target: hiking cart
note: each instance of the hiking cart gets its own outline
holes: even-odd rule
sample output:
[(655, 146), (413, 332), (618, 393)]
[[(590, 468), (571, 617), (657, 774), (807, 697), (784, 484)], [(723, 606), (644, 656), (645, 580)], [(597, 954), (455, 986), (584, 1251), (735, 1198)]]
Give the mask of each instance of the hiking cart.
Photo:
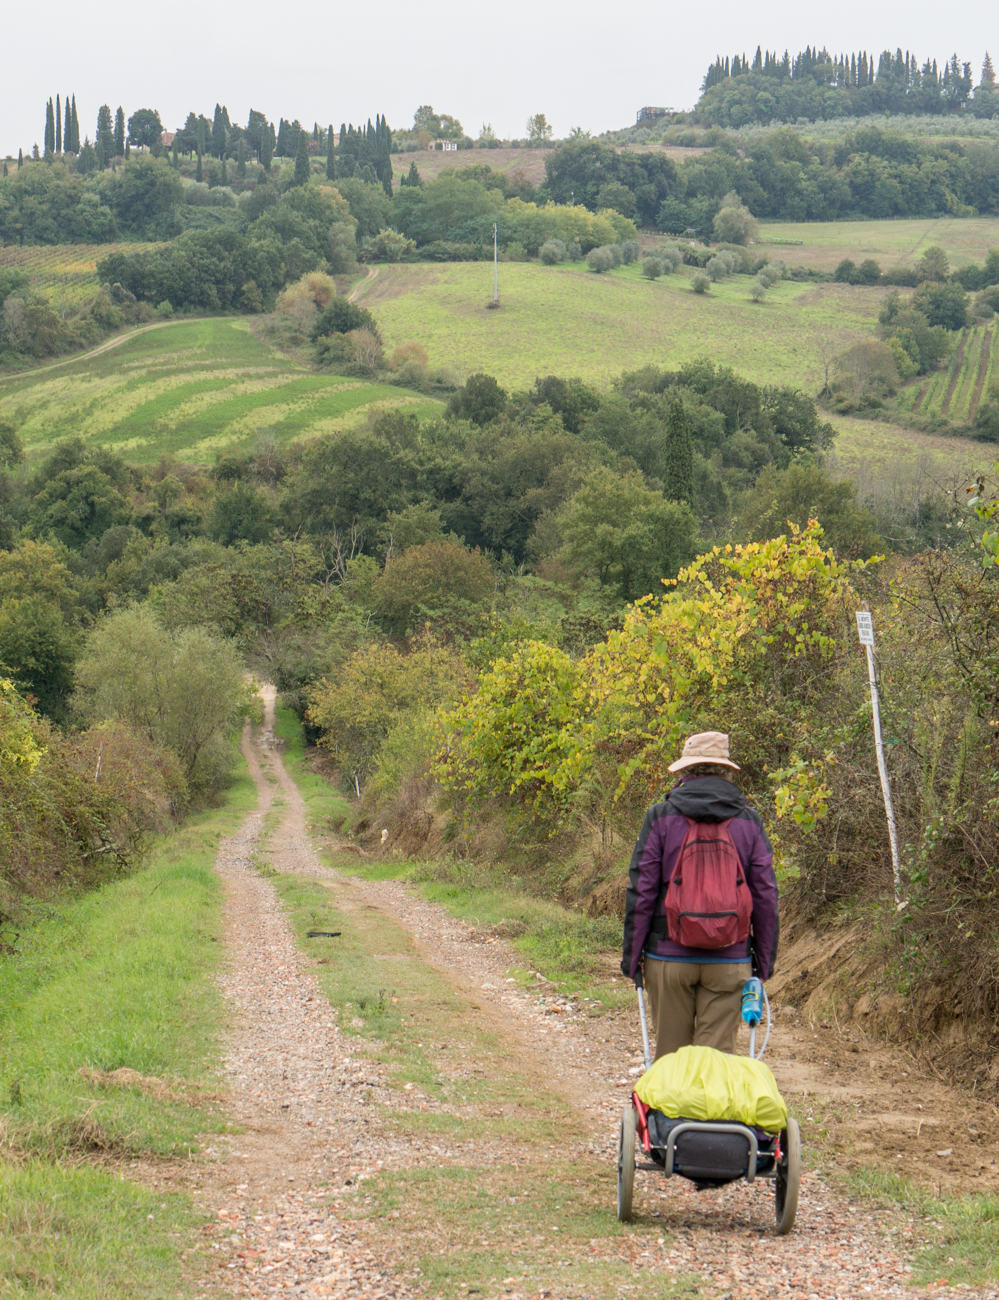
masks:
[[(776, 1230), (780, 1236), (791, 1232), (797, 1211), (801, 1164), (800, 1129), (796, 1120), (789, 1118), (785, 1129), (775, 1134), (742, 1123), (727, 1121), (699, 1121), (670, 1117), (646, 1107), (633, 1091), (625, 1108), (620, 1129), (618, 1155), (618, 1219), (623, 1222), (631, 1220), (635, 1169), (690, 1179), (699, 1189), (720, 1186), (743, 1178), (750, 1184), (762, 1178), (774, 1182)], [(638, 994), (646, 1069), (652, 1068), (643, 991), (639, 986)], [(751, 1029), (751, 1053), (755, 1056), (755, 1024)], [(636, 1154), (649, 1157), (636, 1161)]]

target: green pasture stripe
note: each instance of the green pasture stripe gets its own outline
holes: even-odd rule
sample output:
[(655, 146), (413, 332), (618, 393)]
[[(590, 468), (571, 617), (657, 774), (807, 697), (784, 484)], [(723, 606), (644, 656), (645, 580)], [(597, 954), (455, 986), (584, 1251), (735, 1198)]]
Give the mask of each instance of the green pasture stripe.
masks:
[(201, 463), (210, 462), (221, 448), (251, 448), (264, 432), (282, 442), (330, 432), (364, 416), (368, 408), (401, 406), (423, 416), (440, 410), (440, 403), (398, 387), (307, 371), (253, 335), (245, 318), (224, 318), (181, 322), (131, 338), (109, 352), (75, 361), (54, 371), (11, 377), (0, 386), (0, 417), (14, 419), (29, 456), (36, 456), (61, 437), (77, 434), (90, 442), (114, 445), (133, 462), (145, 463), (170, 453)]

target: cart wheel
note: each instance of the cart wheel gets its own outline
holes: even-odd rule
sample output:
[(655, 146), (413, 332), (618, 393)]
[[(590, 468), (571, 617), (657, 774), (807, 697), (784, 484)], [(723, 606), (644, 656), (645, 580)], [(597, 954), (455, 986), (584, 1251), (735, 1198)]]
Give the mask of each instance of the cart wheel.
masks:
[(782, 1135), (783, 1157), (777, 1166), (775, 1184), (775, 1207), (777, 1231), (778, 1235), (787, 1235), (794, 1225), (798, 1202), (801, 1168), (801, 1144), (799, 1123), (789, 1118), (787, 1128)]
[(623, 1113), (619, 1139), (618, 1174), (618, 1220), (624, 1222), (631, 1221), (635, 1171), (636, 1112), (633, 1103), (629, 1102)]

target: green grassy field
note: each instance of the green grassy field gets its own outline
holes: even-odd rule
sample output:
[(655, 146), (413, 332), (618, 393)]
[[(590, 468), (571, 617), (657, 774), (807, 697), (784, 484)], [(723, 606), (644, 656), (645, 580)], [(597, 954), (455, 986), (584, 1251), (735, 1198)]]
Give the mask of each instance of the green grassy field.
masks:
[(245, 317), (173, 323), (138, 334), (106, 352), (22, 375), (0, 378), (0, 417), (14, 419), (29, 454), (38, 452), (62, 437), (78, 434), (90, 442), (112, 445), (135, 463), (149, 463), (168, 453), (195, 463), (209, 463), (219, 451), (253, 447), (264, 434), (280, 443), (331, 432), (365, 420), (375, 407), (404, 406), (420, 414), (439, 409), (439, 403), (396, 387), (309, 372), (254, 336)]
[(879, 262), (884, 272), (894, 266), (911, 264), (929, 247), (938, 245), (947, 252), (954, 270), (971, 262), (982, 262), (990, 247), (999, 247), (999, 217), (957, 218), (944, 217), (933, 219), (877, 220), (816, 223), (766, 223), (760, 225), (759, 242), (766, 247), (771, 240), (801, 239), (801, 245), (767, 248), (773, 257), (782, 257), (787, 263), (831, 272), (842, 259), (849, 258), (857, 262), (870, 257)]
[(73, 310), (89, 300), (98, 290), (97, 262), (115, 252), (130, 252), (147, 251), (164, 245), (155, 243), (126, 243), (122, 244), (29, 246), (11, 246), (0, 249), (0, 267), (10, 267), (22, 270), (29, 274), (31, 287), (43, 292), (55, 310)]
[(701, 297), (690, 291), (691, 269), (653, 282), (644, 280), (635, 264), (598, 276), (582, 265), (546, 266), (512, 262), (500, 266), (500, 311), (486, 309), (492, 295), (492, 265), (482, 263), (384, 267), (361, 288), (357, 302), (373, 311), (389, 347), (414, 338), (427, 347), (433, 365), (451, 365), (464, 375), (484, 370), (511, 387), (528, 387), (539, 374), (573, 375), (603, 386), (620, 373), (649, 363), (671, 367), (696, 357), (710, 356), (758, 382), (794, 384), (814, 393), (823, 381), (822, 350), (828, 339), (839, 350), (870, 335), (885, 291), (830, 284), (818, 285), (784, 282), (771, 289), (762, 305), (750, 301), (748, 276), (733, 276)]

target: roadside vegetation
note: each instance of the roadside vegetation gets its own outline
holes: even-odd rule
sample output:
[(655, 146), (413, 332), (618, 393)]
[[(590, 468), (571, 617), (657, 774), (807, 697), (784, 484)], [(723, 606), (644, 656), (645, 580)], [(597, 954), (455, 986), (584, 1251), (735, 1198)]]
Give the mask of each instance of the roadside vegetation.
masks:
[(99, 1285), (103, 1296), (186, 1294), (183, 1254), (196, 1248), (200, 1218), (186, 1193), (151, 1188), (121, 1175), (116, 1162), (188, 1157), (225, 1129), (218, 1098), (219, 995), (213, 979), (221, 956), (221, 890), (212, 868), (219, 835), (232, 833), (254, 802), (253, 786), (243, 773), (230, 789), (226, 809), (192, 816), (182, 831), (158, 842), (143, 867), (82, 894), (66, 889), (37, 898), (5, 899), (0, 962), (0, 1187), (0, 1267), (13, 1295), (57, 1294), (84, 1299)]

